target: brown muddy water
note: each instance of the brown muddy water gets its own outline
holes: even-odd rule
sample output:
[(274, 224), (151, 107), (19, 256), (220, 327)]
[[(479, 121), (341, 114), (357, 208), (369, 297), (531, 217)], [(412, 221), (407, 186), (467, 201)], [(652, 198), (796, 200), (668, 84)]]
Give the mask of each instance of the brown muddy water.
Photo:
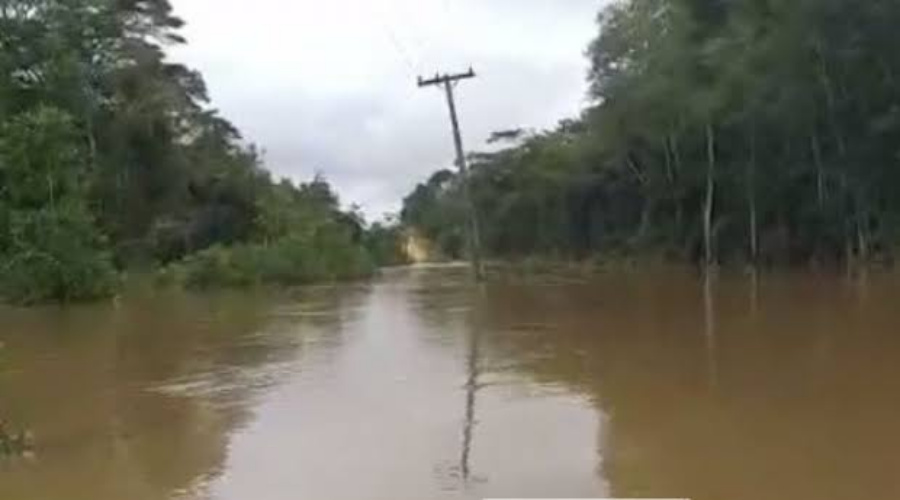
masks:
[(668, 270), (572, 279), (519, 279), (477, 287), (470, 285), (464, 268), (392, 270), (372, 283), (332, 288), (312, 288), (290, 294), (132, 295), (115, 304), (64, 309), (0, 310), (0, 416), (13, 428), (30, 428), (37, 438), (34, 458), (0, 458), (0, 500), (128, 500), (463, 499), (489, 497), (587, 497), (604, 496), (690, 497), (700, 500), (900, 499), (900, 276), (872, 275), (865, 279), (799, 273), (761, 276), (756, 285), (746, 276), (722, 276), (707, 288), (694, 273)]

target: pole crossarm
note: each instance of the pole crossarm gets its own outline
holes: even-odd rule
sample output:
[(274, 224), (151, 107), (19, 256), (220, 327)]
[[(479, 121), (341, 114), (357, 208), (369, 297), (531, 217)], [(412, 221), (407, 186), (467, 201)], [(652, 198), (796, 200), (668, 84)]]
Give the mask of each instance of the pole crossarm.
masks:
[(441, 74), (437, 73), (431, 78), (426, 79), (420, 76), (418, 79), (418, 86), (423, 87), (441, 85), (449, 83), (454, 83), (461, 80), (475, 78), (476, 74), (471, 67), (467, 72), (454, 74)]

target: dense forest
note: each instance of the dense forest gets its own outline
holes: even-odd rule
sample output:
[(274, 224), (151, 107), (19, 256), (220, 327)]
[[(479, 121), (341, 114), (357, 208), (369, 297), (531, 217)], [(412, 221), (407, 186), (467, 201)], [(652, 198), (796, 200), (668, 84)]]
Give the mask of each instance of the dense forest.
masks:
[(192, 286), (239, 285), (266, 282), (291, 284), (364, 275), (371, 271), (375, 259), (395, 258), (384, 240), (394, 236), (386, 227), (370, 233), (356, 211), (343, 211), (329, 184), (321, 176), (303, 185), (275, 181), (263, 167), (261, 151), (242, 140), (238, 131), (211, 106), (201, 74), (166, 59), (166, 48), (186, 42), (178, 33), (182, 25), (167, 0), (0, 0), (0, 239), (0, 292), (7, 300), (24, 303), (89, 299), (114, 294), (127, 270), (165, 269), (164, 277)]
[[(615, 2), (599, 13), (599, 34), (587, 49), (590, 105), (579, 115), (548, 131), (512, 130), (495, 133), (488, 151), (471, 154), (471, 190), (486, 251), (499, 259), (531, 255), (575, 260), (608, 253), (648, 254), (707, 263), (831, 264), (890, 260), (900, 242), (900, 117), (899, 3), (890, 0), (632, 0)], [(364, 276), (378, 264), (399, 262), (400, 229), (389, 225), (368, 226), (356, 210), (345, 210), (327, 181), (319, 176), (302, 185), (273, 179), (264, 167), (262, 153), (212, 107), (201, 74), (165, 57), (168, 47), (186, 42), (168, 0), (0, 0), (0, 296), (19, 303), (87, 299), (114, 295), (127, 274), (148, 270), (167, 282), (196, 287), (302, 283)], [(401, 223), (428, 238), (448, 257), (466, 253), (462, 178), (446, 169), (417, 187), (404, 201)]]
[[(599, 13), (599, 36), (588, 46), (590, 104), (577, 119), (566, 120), (553, 130), (540, 132), (513, 130), (494, 134), (490, 151), (471, 155), (471, 191), (478, 211), (484, 247), (493, 257), (543, 256), (576, 260), (606, 253), (643, 254), (703, 263), (752, 263), (790, 265), (854, 263), (890, 260), (900, 238), (900, 1), (884, 0), (632, 0), (615, 2)], [(460, 176), (448, 170), (437, 173), (405, 199), (402, 219), (453, 258), (465, 252), (464, 208)]]

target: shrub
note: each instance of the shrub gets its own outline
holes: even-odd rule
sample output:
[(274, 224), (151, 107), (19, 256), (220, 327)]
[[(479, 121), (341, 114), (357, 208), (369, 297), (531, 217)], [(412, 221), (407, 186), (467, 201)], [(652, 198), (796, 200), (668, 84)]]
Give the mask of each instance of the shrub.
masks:
[(7, 244), (2, 253), (3, 262), (0, 266), (0, 292), (7, 301), (22, 304), (30, 304), (54, 301), (68, 302), (95, 299), (112, 295), (116, 282), (116, 274), (109, 254), (103, 250), (103, 241), (86, 209), (79, 202), (65, 202), (54, 208), (12, 211), (8, 213), (9, 230)]
[(244, 244), (227, 247), (216, 246), (189, 256), (180, 262), (167, 267), (162, 274), (163, 281), (179, 284), (189, 288), (244, 287), (268, 284), (286, 286), (351, 279), (370, 275), (375, 268), (364, 248), (356, 244), (342, 231), (330, 230), (319, 231), (314, 237), (287, 236), (269, 244)]

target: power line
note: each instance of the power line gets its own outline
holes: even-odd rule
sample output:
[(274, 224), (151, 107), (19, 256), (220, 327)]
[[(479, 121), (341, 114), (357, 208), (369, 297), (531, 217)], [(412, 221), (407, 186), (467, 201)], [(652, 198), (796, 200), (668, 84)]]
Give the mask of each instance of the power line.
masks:
[(396, 33), (391, 26), (390, 26), (382, 20), (382, 26), (386, 31), (386, 33), (391, 42), (403, 61), (412, 73), (417, 72), (417, 64), (412, 61), (412, 59), (406, 49), (401, 43)]
[(383, 12), (378, 10), (373, 6), (369, 5), (370, 11), (377, 20), (384, 33), (402, 62), (412, 74), (416, 74), (418, 64), (413, 62), (407, 49), (401, 41), (393, 27), (388, 21)]

